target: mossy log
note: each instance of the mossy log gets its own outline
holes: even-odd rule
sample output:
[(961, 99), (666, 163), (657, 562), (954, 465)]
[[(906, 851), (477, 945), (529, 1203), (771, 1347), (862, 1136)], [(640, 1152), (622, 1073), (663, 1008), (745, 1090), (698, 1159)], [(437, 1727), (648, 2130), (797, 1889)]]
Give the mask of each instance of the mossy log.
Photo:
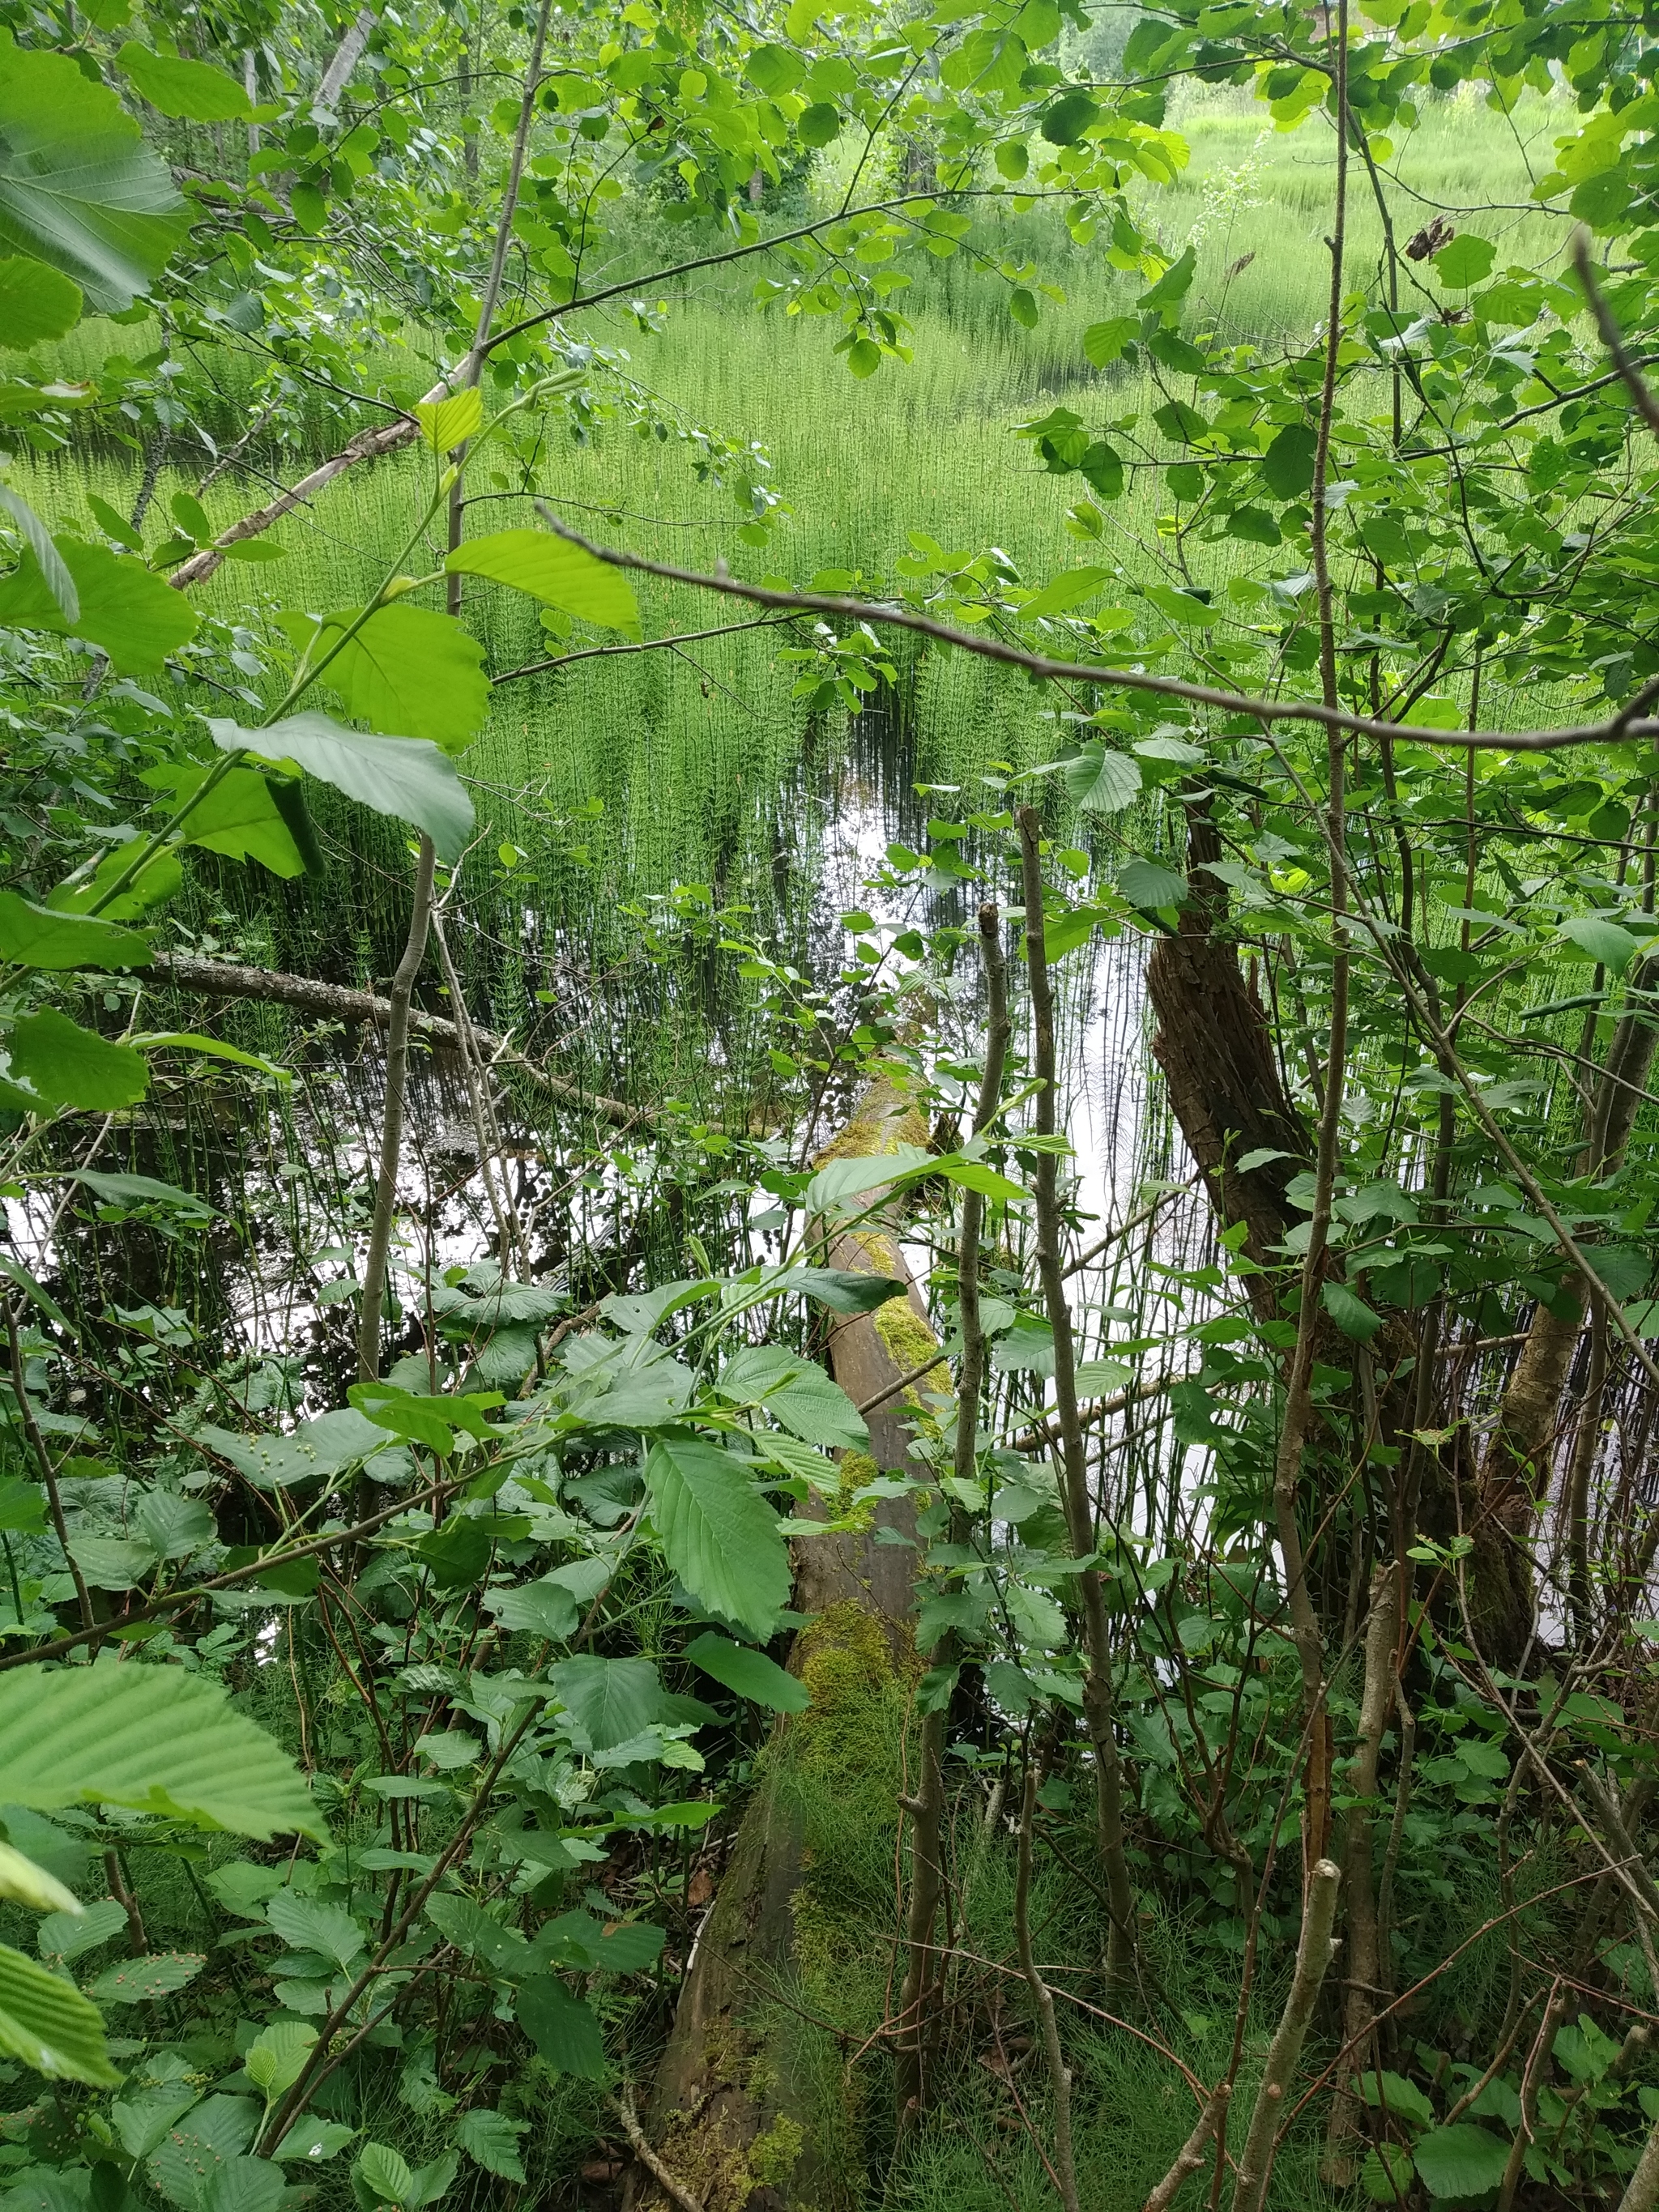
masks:
[[(664, 2166), (706, 2212), (844, 2212), (861, 2198), (866, 2163), (862, 2082), (848, 2061), (886, 2011), (895, 1928), (892, 1873), (905, 1718), (917, 1671), (912, 1629), (915, 1548), (878, 1534), (914, 1539), (914, 1512), (904, 1500), (879, 1502), (859, 1530), (798, 1545), (794, 1602), (813, 1620), (796, 1635), (788, 1664), (812, 1692), (808, 1710), (778, 1724), (686, 1978), (644, 2124)], [(836, 1324), (829, 1344), (830, 1370), (856, 1404), (865, 1404), (914, 1370), (937, 1344), (904, 1259), (894, 1220), (836, 1236), (825, 1257), (832, 1267), (906, 1280), (907, 1298)], [(879, 1076), (821, 1158), (875, 1156), (927, 1138), (897, 1068)], [(809, 1510), (833, 1510), (881, 1468), (926, 1472), (908, 1457), (908, 1428), (920, 1407), (913, 1388), (870, 1410), (870, 1449), (842, 1459), (842, 1500), (816, 1500)], [(633, 2170), (626, 2202), (631, 2212), (666, 2212), (662, 2185), (641, 2166)]]

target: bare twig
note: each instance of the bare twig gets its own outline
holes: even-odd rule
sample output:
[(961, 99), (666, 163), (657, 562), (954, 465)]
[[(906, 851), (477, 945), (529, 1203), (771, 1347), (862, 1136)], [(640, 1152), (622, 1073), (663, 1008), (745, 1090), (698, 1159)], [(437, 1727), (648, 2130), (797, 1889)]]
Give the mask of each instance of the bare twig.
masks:
[(1231, 2212), (1261, 2212), (1271, 2172), (1285, 2094), (1294, 2073), (1333, 1950), (1332, 1935), (1341, 1870), (1330, 1860), (1319, 1860), (1310, 1871), (1294, 1976), (1281, 2018), (1270, 2046), (1239, 2166)]
[(651, 2145), (641, 2127), (635, 2109), (630, 2085), (624, 2081), (617, 2095), (610, 2100), (635, 2157), (647, 2170), (680, 2212), (705, 2212), (701, 2201), (678, 2179)]

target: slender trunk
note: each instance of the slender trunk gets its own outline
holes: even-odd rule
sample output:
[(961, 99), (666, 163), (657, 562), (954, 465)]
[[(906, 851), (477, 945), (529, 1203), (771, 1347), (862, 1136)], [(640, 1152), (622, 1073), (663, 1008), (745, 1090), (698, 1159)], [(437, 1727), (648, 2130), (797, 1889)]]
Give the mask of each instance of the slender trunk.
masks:
[[(900, 2004), (901, 2036), (896, 2072), (896, 2112), (901, 2129), (912, 2124), (929, 2106), (931, 2062), (937, 2050), (939, 1956), (933, 1939), (943, 1890), (944, 1759), (949, 1696), (935, 1693), (921, 1724), (920, 1753), (921, 1772), (914, 1799), (911, 1886), (907, 1917), (907, 1970)], [(957, 1265), (958, 1320), (962, 1341), (953, 1453), (953, 1475), (963, 1483), (975, 1480), (978, 1466), (977, 1435), (986, 1363), (986, 1339), (980, 1313), (980, 1272), (983, 1199), (969, 1189), (963, 1194)], [(987, 1127), (1000, 1104), (1010, 1030), (1006, 965), (998, 908), (988, 903), (980, 908), (978, 924), (988, 999), (986, 1058), (973, 1125), (975, 1135)], [(948, 1667), (956, 1656), (956, 1638), (949, 1632), (929, 1656), (933, 1668)], [(953, 1507), (953, 1539), (959, 1536), (960, 1506)]]
[(1400, 1624), (1398, 1574), (1393, 1565), (1382, 1565), (1373, 1573), (1364, 1644), (1363, 1682), (1355, 1750), (1345, 1792), (1352, 1802), (1345, 1817), (1343, 1862), (1347, 1918), (1347, 1971), (1344, 1979), (1344, 2038), (1350, 2077), (1340, 2084), (1332, 2106), (1327, 2142), (1325, 2179), (1336, 2187), (1352, 2186), (1354, 2164), (1352, 2146), (1358, 2112), (1351, 2076), (1376, 2064), (1371, 2031), (1382, 1982), (1379, 1915), (1374, 1877), (1374, 1830), (1381, 1745), (1397, 1680), (1396, 1652)]
[(1288, 2092), (1334, 1948), (1333, 1931), (1341, 1870), (1330, 1860), (1320, 1860), (1310, 1869), (1294, 1975), (1281, 2018), (1269, 2049), (1239, 2166), (1231, 2212), (1262, 2212)]
[(349, 81), (380, 18), (379, 8), (365, 4), (360, 9), (320, 77), (313, 98), (314, 106), (332, 111)]
[[(1117, 1749), (1109, 1636), (1101, 1576), (1094, 1567), (1086, 1567), (1076, 1577), (1084, 1622), (1085, 1653), (1083, 1711), (1094, 1757), (1097, 1841), (1106, 1875), (1111, 1923), (1105, 1968), (1109, 2000), (1128, 1987), (1134, 1972), (1134, 1899), (1124, 1842), (1121, 1768)], [(1066, 1293), (1055, 1153), (1040, 1150), (1033, 1179), (1039, 1273), (1054, 1347), (1054, 1389), (1061, 1442), (1061, 1492), (1072, 1551), (1079, 1561), (1091, 1559), (1096, 1549), (1095, 1510), (1089, 1492), (1085, 1441), (1078, 1406), (1071, 1311)], [(1022, 807), (1017, 815), (1021, 842), (1028, 974), (1033, 1008), (1033, 1072), (1038, 1085), (1035, 1116), (1036, 1134), (1051, 1138), (1057, 1133), (1055, 1049), (1053, 997), (1046, 952), (1039, 818), (1034, 808)]]
[(1231, 2085), (1223, 2082), (1210, 2095), (1193, 2131), (1168, 2172), (1149, 2193), (1140, 2212), (1169, 2212), (1187, 2177), (1204, 2165), (1207, 2149), (1216, 2133), (1231, 2097)]
[(1030, 1906), (1036, 1800), (1039, 1780), (1038, 1764), (1034, 1759), (1026, 1768), (1018, 1839), (1015, 1908), (1016, 1937), (1021, 1967), (1036, 2011), (1053, 2100), (1053, 2171), (1065, 2212), (1080, 2212), (1073, 2152), (1072, 2121), (1072, 2079), (1060, 2041), (1053, 1996), (1036, 1965), (1031, 1934)]
[(416, 864), (410, 923), (404, 952), (394, 976), (390, 995), (386, 1085), (378, 1176), (363, 1280), (357, 1338), (359, 1380), (374, 1381), (379, 1375), (384, 1303), (406, 1104), (410, 1003), (428, 935), (435, 854), (431, 839), (422, 835)]

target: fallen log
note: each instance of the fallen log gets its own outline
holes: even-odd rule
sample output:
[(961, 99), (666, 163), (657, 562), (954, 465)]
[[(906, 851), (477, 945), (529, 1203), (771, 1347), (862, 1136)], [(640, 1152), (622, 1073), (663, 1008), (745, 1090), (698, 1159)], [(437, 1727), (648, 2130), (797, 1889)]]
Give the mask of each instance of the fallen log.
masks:
[[(270, 971), (235, 963), (158, 953), (149, 973), (157, 980), (196, 994), (283, 1005), (330, 1018), (388, 1025), (392, 1011), (390, 1000), (376, 994), (280, 971)], [(502, 1037), (473, 1024), (471, 1033), (485, 1057), (523, 1073), (556, 1097), (591, 1112), (617, 1127), (651, 1125), (659, 1118), (654, 1110), (589, 1091), (578, 1083), (550, 1073)], [(411, 1007), (409, 1018), (413, 1033), (459, 1051), (460, 1042), (454, 1020)]]

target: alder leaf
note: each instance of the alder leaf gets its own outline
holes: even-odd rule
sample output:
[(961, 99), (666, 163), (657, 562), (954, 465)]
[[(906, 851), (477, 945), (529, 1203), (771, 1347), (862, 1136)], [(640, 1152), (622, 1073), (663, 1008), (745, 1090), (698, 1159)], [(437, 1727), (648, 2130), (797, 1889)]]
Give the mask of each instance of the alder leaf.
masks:
[(94, 2005), (70, 1983), (9, 1947), (0, 1945), (0, 2053), (21, 2061), (47, 2077), (77, 2081), (95, 2087), (115, 2087), (122, 2079), (110, 2060), (105, 2043), (103, 2022)]
[(355, 732), (319, 711), (306, 711), (258, 730), (249, 730), (228, 719), (204, 718), (216, 744), (226, 751), (248, 750), (272, 762), (289, 762), (376, 811), (410, 823), (430, 836), (441, 859), (450, 865), (459, 860), (474, 827), (473, 805), (445, 753), (428, 740)]
[(712, 1443), (683, 1432), (659, 1436), (647, 1460), (645, 1473), (653, 1518), (667, 1563), (699, 1603), (761, 1638), (769, 1637), (789, 1596), (791, 1579), (788, 1555), (778, 1518), (757, 1489), (750, 1465)]
[(447, 555), (445, 565), (451, 572), (470, 574), (512, 586), (569, 615), (638, 638), (641, 634), (637, 602), (632, 587), (621, 570), (551, 532), (521, 528), (505, 531), (467, 541)]

